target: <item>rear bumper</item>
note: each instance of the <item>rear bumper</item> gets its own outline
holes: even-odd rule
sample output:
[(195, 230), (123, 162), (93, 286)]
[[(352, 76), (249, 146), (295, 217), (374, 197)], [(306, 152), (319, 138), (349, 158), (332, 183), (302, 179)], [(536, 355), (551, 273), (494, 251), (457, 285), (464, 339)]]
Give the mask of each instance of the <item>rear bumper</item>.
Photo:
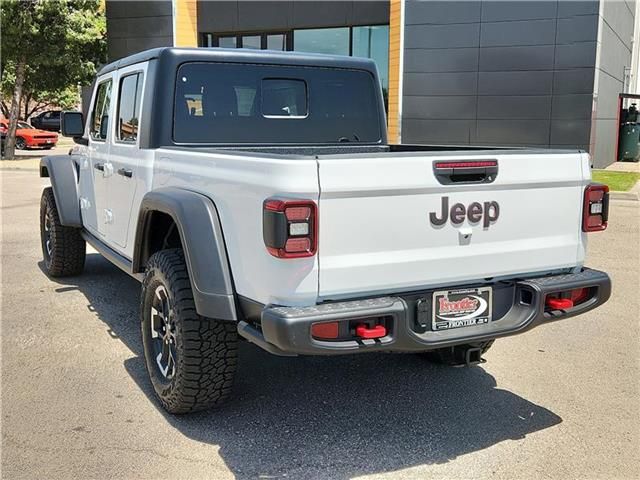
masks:
[[(607, 301), (611, 292), (611, 282), (609, 276), (603, 272), (586, 268), (578, 273), (549, 276), (504, 282), (493, 285), (494, 291), (501, 300), (501, 308), (494, 307), (494, 320), (487, 324), (441, 331), (435, 331), (424, 322), (418, 309), (419, 300), (431, 298), (432, 291), (419, 292), (414, 294), (321, 304), (309, 307), (289, 307), (267, 306), (262, 311), (260, 327), (241, 321), (239, 325), (239, 333), (248, 340), (275, 354), (284, 355), (295, 355), (299, 354), (320, 355), (343, 354), (378, 351), (418, 352), (467, 343), (484, 341), (525, 332), (540, 325), (582, 314), (599, 306)], [(384, 317), (389, 327), (386, 336), (376, 339), (352, 339), (341, 341), (318, 340), (311, 336), (311, 324), (319, 322), (366, 319), (372, 317)], [(590, 288), (590, 297), (585, 302), (565, 310), (550, 310), (544, 306), (547, 294), (579, 288)]]

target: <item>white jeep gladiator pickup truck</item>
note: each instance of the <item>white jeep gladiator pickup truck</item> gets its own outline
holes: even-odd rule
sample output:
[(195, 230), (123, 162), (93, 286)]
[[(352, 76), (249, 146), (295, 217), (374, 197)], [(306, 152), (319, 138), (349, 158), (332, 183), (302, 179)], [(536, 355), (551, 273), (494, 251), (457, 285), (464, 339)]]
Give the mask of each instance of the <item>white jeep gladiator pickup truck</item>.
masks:
[(105, 66), (98, 74), (86, 123), (79, 112), (64, 112), (61, 130), (78, 144), (70, 155), (43, 157), (39, 175), (51, 178), (41, 201), (41, 237), (46, 270), (50, 276), (79, 275), (84, 268), (85, 242), (142, 283), (140, 321), (147, 369), (159, 400), (170, 413), (187, 412), (220, 404), (231, 392), (239, 336), (276, 355), (320, 355), (374, 352), (417, 352), (454, 365), (477, 364), (495, 339), (587, 312), (607, 301), (611, 288), (608, 274), (584, 267), (587, 233), (607, 228), (608, 196), (607, 187), (590, 183), (589, 156), (583, 151), (387, 144), (384, 102), (376, 69), (371, 60), (346, 57), (236, 50), (163, 48), (143, 52)]

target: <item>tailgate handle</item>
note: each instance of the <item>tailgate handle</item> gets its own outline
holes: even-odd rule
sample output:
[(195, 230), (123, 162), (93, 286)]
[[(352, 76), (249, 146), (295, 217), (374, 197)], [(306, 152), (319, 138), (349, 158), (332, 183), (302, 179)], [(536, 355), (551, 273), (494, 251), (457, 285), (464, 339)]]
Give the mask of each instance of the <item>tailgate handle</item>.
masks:
[(479, 161), (434, 161), (433, 166), (435, 176), (439, 183), (446, 185), (453, 184), (492, 183), (497, 176), (498, 170), (498, 164), (497, 160), (483, 160)]

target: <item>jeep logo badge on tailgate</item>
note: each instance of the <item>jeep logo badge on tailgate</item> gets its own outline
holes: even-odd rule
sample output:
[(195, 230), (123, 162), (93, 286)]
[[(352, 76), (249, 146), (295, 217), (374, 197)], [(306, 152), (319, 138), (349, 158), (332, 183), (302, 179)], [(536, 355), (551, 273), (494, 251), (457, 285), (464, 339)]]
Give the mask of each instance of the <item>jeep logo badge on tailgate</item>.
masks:
[(473, 202), (467, 207), (460, 203), (453, 204), (449, 212), (449, 196), (442, 197), (441, 211), (439, 215), (435, 212), (429, 212), (430, 223), (435, 226), (441, 226), (445, 224), (450, 216), (452, 224), (459, 225), (463, 223), (466, 217), (470, 223), (478, 223), (482, 220), (483, 228), (487, 228), (498, 219), (500, 210), (498, 202), (494, 201), (486, 201), (482, 204), (478, 202)]

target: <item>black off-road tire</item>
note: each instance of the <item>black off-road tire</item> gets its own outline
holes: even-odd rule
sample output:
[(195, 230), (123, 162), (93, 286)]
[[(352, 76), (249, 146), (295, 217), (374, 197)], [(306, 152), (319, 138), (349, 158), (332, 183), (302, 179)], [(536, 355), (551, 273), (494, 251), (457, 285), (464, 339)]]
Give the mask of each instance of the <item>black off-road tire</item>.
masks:
[[(156, 395), (162, 405), (168, 412), (176, 414), (185, 413), (206, 409), (222, 404), (230, 395), (237, 364), (237, 327), (235, 323), (203, 317), (196, 312), (191, 285), (182, 250), (178, 249), (170, 249), (156, 252), (148, 261), (143, 281), (141, 299), (141, 327), (146, 367)], [(168, 358), (165, 366), (163, 358)]]
[(43, 190), (40, 208), (40, 221), (41, 243), (46, 273), (52, 277), (60, 277), (78, 275), (82, 273), (84, 266), (86, 254), (86, 244), (80, 233), (80, 229), (61, 225), (52, 188), (48, 187)]
[(423, 354), (426, 359), (434, 363), (450, 366), (459, 366), (466, 365), (464, 351), (469, 348), (481, 348), (480, 358), (490, 349), (494, 342), (494, 340), (489, 341), (473, 343), (438, 349), (427, 352)]

